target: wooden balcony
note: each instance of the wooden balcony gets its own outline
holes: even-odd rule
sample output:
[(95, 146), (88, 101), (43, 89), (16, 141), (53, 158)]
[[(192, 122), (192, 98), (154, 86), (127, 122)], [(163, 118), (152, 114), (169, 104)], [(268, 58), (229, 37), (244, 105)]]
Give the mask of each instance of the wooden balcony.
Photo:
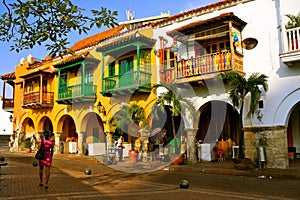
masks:
[(298, 28), (289, 29), (285, 31), (284, 36), (283, 45), (284, 43), (284, 52), (280, 56), (283, 62), (284, 63), (288, 66), (292, 66), (298, 64), (299, 67), (300, 65), (300, 27), (296, 27)]
[(14, 99), (3, 99), (3, 110), (7, 111), (11, 111), (11, 113), (14, 109)]
[(105, 95), (111, 95), (112, 92), (116, 92), (120, 93), (125, 92), (129, 90), (136, 90), (139, 92), (150, 92), (151, 88), (150, 89), (151, 81), (151, 74), (150, 72), (140, 71), (131, 71), (121, 75), (117, 75), (106, 77), (103, 80), (103, 89), (102, 93)]
[(160, 72), (161, 81), (168, 82), (175, 80), (176, 83), (180, 83), (200, 81), (202, 80), (214, 78), (217, 73), (233, 70), (243, 73), (243, 56), (235, 52), (234, 57), (230, 51), (223, 51), (219, 53), (217, 53), (204, 55), (189, 59), (183, 59), (177, 62), (174, 68), (168, 68)]
[(42, 108), (46, 108), (53, 107), (54, 103), (54, 93), (52, 92), (44, 92), (46, 91), (41, 92), (37, 91), (39, 92), (34, 92), (28, 93), (23, 95), (23, 102), (22, 107), (25, 108), (35, 109)]
[(68, 86), (64, 87), (60, 87), (58, 90), (58, 97), (57, 102), (63, 104), (69, 104), (78, 102), (95, 101), (96, 99), (96, 94), (97, 86), (92, 84), (78, 84), (76, 85)]

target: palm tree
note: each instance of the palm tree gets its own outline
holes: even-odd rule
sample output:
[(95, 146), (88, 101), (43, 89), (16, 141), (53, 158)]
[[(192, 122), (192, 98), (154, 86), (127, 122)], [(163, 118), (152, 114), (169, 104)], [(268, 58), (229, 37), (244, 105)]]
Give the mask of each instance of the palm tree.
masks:
[[(121, 108), (119, 112), (111, 118), (109, 119), (109, 123), (117, 129), (115, 130), (120, 130), (121, 132), (125, 132), (132, 131), (131, 135), (137, 138), (137, 134), (136, 134), (141, 127), (145, 127), (147, 124), (147, 120), (146, 120), (143, 107), (140, 106), (135, 102), (128, 105), (121, 105)], [(131, 148), (134, 149), (133, 140), (131, 140), (132, 146)]]
[(239, 152), (239, 158), (242, 159), (244, 158), (244, 154), (243, 145), (244, 141), (243, 120), (243, 115), (242, 115), (244, 108), (245, 99), (247, 95), (250, 95), (250, 107), (246, 117), (252, 117), (255, 112), (257, 111), (258, 107), (258, 103), (260, 96), (261, 91), (259, 90), (261, 86), (265, 92), (268, 90), (267, 77), (266, 75), (258, 73), (252, 73), (248, 79), (236, 72), (229, 72), (224, 74), (223, 75), (223, 79), (229, 81), (229, 86), (231, 87), (230, 92), (230, 98), (234, 106), (239, 108), (240, 113), (239, 117), (239, 121), (241, 129), (240, 131)]
[(154, 112), (154, 117), (157, 117), (157, 108), (158, 106), (163, 113), (165, 110), (165, 105), (170, 105), (171, 107), (171, 114), (172, 118), (171, 119), (172, 127), (172, 131), (174, 139), (174, 143), (176, 147), (176, 142), (175, 137), (176, 139), (175, 121), (175, 117), (185, 115), (187, 110), (189, 111), (192, 116), (194, 116), (196, 112), (194, 105), (179, 92), (178, 87), (174, 82), (170, 82), (172, 83), (163, 83), (154, 85), (153, 90), (156, 94), (158, 88), (161, 87), (165, 88), (167, 91), (163, 93), (159, 96), (155, 102), (152, 107), (152, 109)]

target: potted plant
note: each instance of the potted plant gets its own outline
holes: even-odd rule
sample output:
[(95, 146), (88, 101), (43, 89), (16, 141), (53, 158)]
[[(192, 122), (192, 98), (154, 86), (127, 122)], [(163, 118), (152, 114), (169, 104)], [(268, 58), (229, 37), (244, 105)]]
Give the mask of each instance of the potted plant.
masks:
[(114, 130), (118, 130), (121, 132), (128, 132), (131, 137), (130, 141), (131, 145), (131, 150), (129, 150), (129, 157), (132, 162), (137, 161), (138, 151), (134, 149), (135, 138), (139, 137), (139, 130), (147, 125), (147, 121), (144, 114), (144, 109), (136, 103), (135, 102), (128, 105), (121, 105), (121, 110), (113, 117), (109, 120), (109, 123), (117, 129)]
[(32, 140), (31, 142), (30, 138), (27, 138), (24, 143), (24, 146), (26, 150), (26, 152), (30, 153), (32, 149), (31, 150), (32, 144)]
[[(288, 40), (292, 40), (290, 41), (292, 42), (288, 41), (288, 44), (292, 43), (290, 44), (292, 45), (288, 48), (291, 50), (298, 50), (299, 46), (298, 42), (299, 38), (297, 38), (298, 36), (297, 32), (299, 32), (299, 30), (292, 30), (287, 32), (288, 38)], [(289, 14), (285, 15), (285, 16), (289, 18), (289, 20), (285, 26), (286, 30), (294, 29), (295, 28), (300, 27), (300, 14), (299, 12), (298, 16)]]

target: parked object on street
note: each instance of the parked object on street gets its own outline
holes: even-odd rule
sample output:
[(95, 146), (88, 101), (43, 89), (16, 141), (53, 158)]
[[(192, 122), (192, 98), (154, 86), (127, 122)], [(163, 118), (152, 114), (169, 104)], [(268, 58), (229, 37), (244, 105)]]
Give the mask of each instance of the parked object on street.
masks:
[(189, 185), (189, 181), (185, 179), (183, 180), (181, 180), (180, 183), (180, 188), (187, 189), (188, 189)]

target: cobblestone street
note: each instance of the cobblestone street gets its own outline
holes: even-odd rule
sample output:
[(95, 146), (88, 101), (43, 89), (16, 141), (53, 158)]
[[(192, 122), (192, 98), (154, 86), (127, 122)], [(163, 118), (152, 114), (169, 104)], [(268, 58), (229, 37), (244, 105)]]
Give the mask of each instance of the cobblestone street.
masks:
[[(184, 198), (193, 199), (298, 199), (300, 194), (299, 187), (300, 182), (297, 176), (292, 176), (300, 167), (291, 167), (290, 171), (273, 170), (251, 171), (240, 171), (230, 168), (230, 162), (210, 163), (200, 163), (196, 166), (182, 165), (178, 166), (172, 165), (167, 170), (163, 169), (158, 170), (147, 173), (129, 173), (117, 170), (99, 163), (95, 158), (84, 156), (59, 154), (54, 156), (49, 185), (48, 191), (38, 185), (38, 167), (32, 167), (33, 157), (33, 153), (29, 154), (24, 152), (12, 153), (5, 151), (1, 151), (1, 156), (5, 156), (5, 161), (9, 164), (1, 168), (0, 192), (1, 196), (0, 199), (156, 199), (169, 199), (171, 195), (173, 199), (180, 199)], [(190, 183), (189, 189), (180, 189), (179, 182), (183, 179), (188, 179)], [(125, 162), (113, 167), (118, 169), (130, 168), (129, 164)], [(89, 167), (92, 171), (92, 175), (84, 175), (84, 169)], [(262, 174), (266, 175), (267, 179), (259, 179), (258, 176)]]

